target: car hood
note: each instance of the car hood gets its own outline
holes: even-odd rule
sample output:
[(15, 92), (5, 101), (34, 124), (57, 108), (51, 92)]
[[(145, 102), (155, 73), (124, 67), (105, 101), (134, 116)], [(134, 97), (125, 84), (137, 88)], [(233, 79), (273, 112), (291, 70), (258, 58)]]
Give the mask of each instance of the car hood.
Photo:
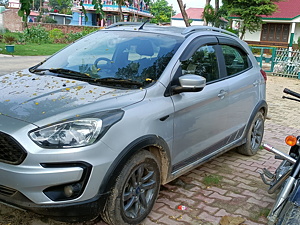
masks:
[(39, 125), (39, 121), (43, 121), (40, 126), (48, 120), (54, 122), (80, 115), (107, 110), (125, 107), (140, 101), (144, 98), (146, 90), (124, 90), (92, 85), (86, 82), (78, 81), (72, 79), (68, 79), (47, 75), (38, 75), (30, 73), (28, 69), (0, 77), (0, 114), (4, 115), (34, 124)]

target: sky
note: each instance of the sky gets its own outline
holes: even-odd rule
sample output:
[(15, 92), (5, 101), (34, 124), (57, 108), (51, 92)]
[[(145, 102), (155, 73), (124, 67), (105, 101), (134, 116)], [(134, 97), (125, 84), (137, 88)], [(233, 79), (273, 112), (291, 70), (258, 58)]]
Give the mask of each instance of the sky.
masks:
[[(207, 0), (182, 0), (184, 5), (185, 3), (186, 5), (186, 9), (191, 8), (204, 8), (206, 1)], [(180, 10), (178, 6), (177, 0), (167, 0), (168, 4), (173, 6), (173, 9), (177, 12), (175, 13), (180, 13)], [(212, 0), (211, 3), (211, 4), (214, 8), (214, 0)]]

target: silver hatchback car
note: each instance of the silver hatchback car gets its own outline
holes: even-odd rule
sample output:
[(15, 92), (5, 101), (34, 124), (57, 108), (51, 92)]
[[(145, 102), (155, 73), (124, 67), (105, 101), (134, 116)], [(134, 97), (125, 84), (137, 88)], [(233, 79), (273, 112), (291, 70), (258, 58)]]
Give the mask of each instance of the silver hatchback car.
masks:
[(100, 30), (79, 40), (32, 68), (0, 77), (0, 202), (9, 205), (41, 214), (63, 221), (86, 221), (101, 216), (108, 224), (138, 224), (149, 214), (155, 202), (161, 185), (166, 183), (209, 160), (233, 148), (246, 155), (255, 155), (263, 138), (264, 122), (267, 112), (266, 93), (266, 74), (261, 70), (247, 45), (232, 33), (213, 27), (194, 26), (186, 28), (163, 27), (136, 23), (118, 23), (106, 29)]

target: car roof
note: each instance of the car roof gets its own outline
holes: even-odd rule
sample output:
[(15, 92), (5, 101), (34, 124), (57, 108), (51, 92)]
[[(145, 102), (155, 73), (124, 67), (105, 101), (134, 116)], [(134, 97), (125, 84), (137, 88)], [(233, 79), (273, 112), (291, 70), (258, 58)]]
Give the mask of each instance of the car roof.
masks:
[(136, 31), (140, 31), (156, 33), (166, 34), (184, 37), (185, 38), (191, 35), (192, 34), (199, 32), (208, 32), (209, 34), (216, 35), (216, 31), (217, 32), (229, 35), (229, 36), (238, 37), (237, 35), (233, 33), (226, 30), (214, 27), (208, 26), (192, 26), (185, 28), (181, 27), (167, 26), (160, 26), (155, 24), (151, 24), (144, 22), (145, 23), (137, 22), (119, 22), (109, 26), (104, 29), (115, 30), (119, 30)]

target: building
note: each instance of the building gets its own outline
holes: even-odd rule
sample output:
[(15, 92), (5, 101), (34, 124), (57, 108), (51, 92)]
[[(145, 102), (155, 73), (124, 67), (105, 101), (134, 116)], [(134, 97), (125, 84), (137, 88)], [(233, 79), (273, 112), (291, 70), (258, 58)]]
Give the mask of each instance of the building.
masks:
[[(260, 30), (256, 32), (252, 33), (246, 31), (244, 39), (247, 42), (252, 45), (261, 46), (278, 47), (291, 48), (293, 45), (298, 43), (298, 39), (300, 36), (300, 5), (299, 0), (284, 0), (286, 1), (276, 2), (278, 10), (270, 16), (261, 16), (264, 23), (262, 25)], [(234, 21), (235, 19), (236, 28), (238, 28), (238, 24), (240, 21), (238, 17), (233, 17)]]
[[(187, 13), (189, 19), (192, 20), (191, 26), (192, 25), (202, 25), (204, 24), (203, 13), (204, 8), (190, 8), (186, 10), (186, 14)], [(183, 18), (182, 13), (179, 13), (177, 14), (171, 18), (171, 25), (174, 26), (181, 27), (185, 27), (185, 24)]]
[[(73, 18), (70, 25), (76, 25), (99, 26), (107, 26), (120, 21), (119, 6), (112, 0), (102, 0), (103, 7), (102, 9), (104, 13), (104, 18), (101, 18), (99, 14), (97, 14), (93, 4), (92, 5), (92, 0), (84, 0), (83, 6), (85, 7), (86, 11), (86, 15), (88, 18), (88, 20), (85, 20), (85, 16), (82, 10), (82, 6), (80, 6), (80, 0), (74, 0), (74, 7), (72, 8), (73, 14)], [(132, 22), (136, 22), (143, 21), (147, 19), (151, 19), (153, 16), (150, 12), (148, 7), (143, 0), (134, 0), (131, 6), (129, 3), (121, 7), (123, 14), (125, 22), (129, 21)]]

